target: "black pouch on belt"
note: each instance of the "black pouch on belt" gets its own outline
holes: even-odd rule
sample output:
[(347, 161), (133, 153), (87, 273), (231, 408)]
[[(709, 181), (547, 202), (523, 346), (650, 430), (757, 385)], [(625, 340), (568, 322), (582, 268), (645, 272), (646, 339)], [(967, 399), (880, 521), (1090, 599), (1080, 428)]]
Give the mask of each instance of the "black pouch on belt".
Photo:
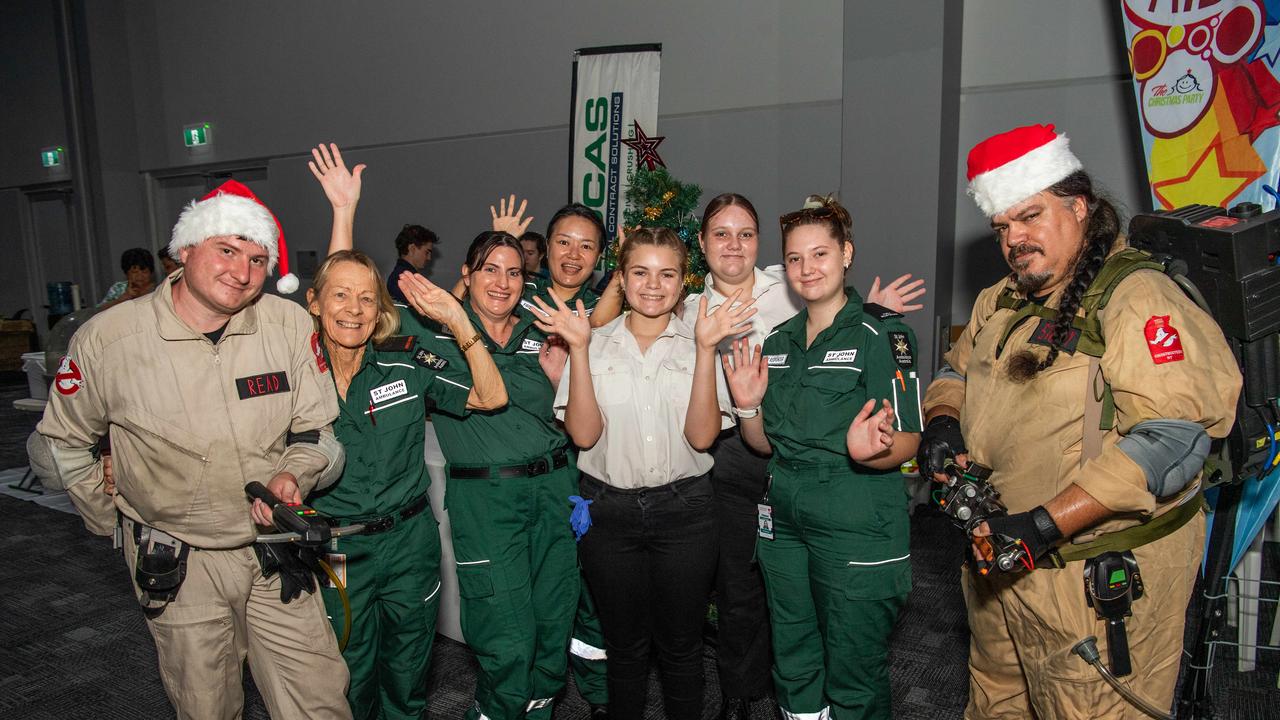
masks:
[(1098, 618), (1106, 621), (1111, 673), (1117, 677), (1124, 677), (1132, 672), (1125, 623), (1125, 618), (1130, 616), (1132, 603), (1143, 596), (1143, 586), (1138, 566), (1131, 551), (1107, 552), (1087, 560), (1085, 564), (1084, 579), (1086, 599), (1097, 614)]
[(178, 539), (160, 530), (135, 522), (134, 529), (137, 552), (135, 566), (135, 580), (142, 593), (143, 612), (150, 618), (158, 617), (176, 596), (185, 578), (190, 546)]

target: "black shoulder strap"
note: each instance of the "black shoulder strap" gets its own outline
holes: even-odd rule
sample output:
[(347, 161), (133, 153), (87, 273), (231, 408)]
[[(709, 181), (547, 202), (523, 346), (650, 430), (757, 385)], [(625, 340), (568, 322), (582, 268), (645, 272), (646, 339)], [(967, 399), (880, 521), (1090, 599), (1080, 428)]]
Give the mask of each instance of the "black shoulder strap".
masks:
[(381, 342), (375, 344), (375, 349), (382, 352), (409, 352), (413, 350), (416, 344), (417, 337), (410, 335), (394, 335), (389, 337)]

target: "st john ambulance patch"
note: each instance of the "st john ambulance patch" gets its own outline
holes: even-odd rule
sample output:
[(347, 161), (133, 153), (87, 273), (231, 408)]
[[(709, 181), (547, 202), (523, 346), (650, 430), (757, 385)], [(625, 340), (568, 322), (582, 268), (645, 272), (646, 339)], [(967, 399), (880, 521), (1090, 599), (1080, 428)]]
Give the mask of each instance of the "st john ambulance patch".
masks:
[(915, 366), (914, 352), (908, 334), (904, 332), (892, 331), (888, 334), (895, 362), (900, 368), (905, 370), (910, 369)]

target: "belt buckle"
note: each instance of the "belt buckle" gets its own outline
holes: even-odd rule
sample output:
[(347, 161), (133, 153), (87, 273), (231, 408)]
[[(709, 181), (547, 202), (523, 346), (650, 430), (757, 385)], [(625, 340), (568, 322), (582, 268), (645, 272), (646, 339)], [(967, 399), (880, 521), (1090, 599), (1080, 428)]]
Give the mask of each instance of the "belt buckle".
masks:
[(549, 469), (549, 464), (545, 457), (529, 462), (526, 468), (527, 476), (535, 476), (547, 473)]
[(382, 532), (390, 529), (394, 525), (394, 521), (390, 515), (377, 519), (364, 525), (364, 534), (372, 534)]

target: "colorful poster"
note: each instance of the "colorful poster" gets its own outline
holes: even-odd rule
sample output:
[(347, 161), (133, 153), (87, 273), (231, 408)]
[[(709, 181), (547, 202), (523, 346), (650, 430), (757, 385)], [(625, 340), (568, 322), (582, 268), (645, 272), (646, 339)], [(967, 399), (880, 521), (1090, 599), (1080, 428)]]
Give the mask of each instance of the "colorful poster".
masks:
[(636, 151), (623, 142), (636, 139), (637, 128), (651, 136), (657, 133), (661, 44), (578, 49), (575, 53), (571, 121), (570, 198), (598, 211), (611, 239), (622, 217), (628, 176), (636, 163)]
[(1227, 207), (1243, 201), (1258, 202), (1266, 210), (1276, 206), (1277, 173), (1280, 169), (1280, 87), (1276, 65), (1280, 57), (1280, 0), (1122, 0), (1129, 59), (1142, 126), (1143, 143), (1154, 207), (1168, 209), (1195, 203)]

